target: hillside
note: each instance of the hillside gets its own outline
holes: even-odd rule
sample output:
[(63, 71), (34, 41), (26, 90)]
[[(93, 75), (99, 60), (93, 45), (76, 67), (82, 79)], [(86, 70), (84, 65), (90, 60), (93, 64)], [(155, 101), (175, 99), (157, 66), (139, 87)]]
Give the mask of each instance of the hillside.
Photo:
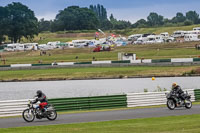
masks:
[(200, 25), (190, 25), (192, 26), (188, 26), (172, 27), (161, 27), (145, 28), (138, 28), (130, 29), (120, 30), (114, 31), (118, 34), (124, 35), (128, 36), (132, 34), (137, 34), (152, 33), (159, 34), (165, 32), (169, 32), (167, 33), (171, 34), (175, 31), (180, 30), (188, 31), (193, 29), (195, 27), (200, 27)]
[[(41, 33), (32, 40), (32, 42), (36, 42), (40, 44), (42, 44), (53, 41), (57, 41), (66, 42), (78, 39), (94, 39), (94, 35), (95, 31), (93, 30), (84, 30), (82, 31), (66, 31), (58, 32), (54, 33), (48, 32)], [(188, 31), (193, 29), (195, 27), (200, 27), (200, 25), (193, 25), (189, 26), (171, 27), (163, 27), (145, 28), (137, 28), (120, 30), (106, 31), (105, 32), (107, 37), (113, 33), (117, 35), (121, 35), (127, 37), (130, 35), (134, 34), (151, 33), (159, 34), (163, 32), (167, 32), (170, 34), (177, 30), (184, 30)], [(29, 41), (23, 38), (22, 41), (23, 42), (29, 42)], [(106, 37), (102, 34), (100, 34), (100, 38)]]

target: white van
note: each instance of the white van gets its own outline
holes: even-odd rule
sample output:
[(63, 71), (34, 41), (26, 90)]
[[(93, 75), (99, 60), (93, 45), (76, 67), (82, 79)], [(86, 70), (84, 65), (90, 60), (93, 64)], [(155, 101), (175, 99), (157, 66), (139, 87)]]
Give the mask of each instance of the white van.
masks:
[(24, 43), (24, 49), (25, 51), (30, 50), (38, 50), (38, 43)]
[(163, 43), (164, 41), (163, 37), (160, 35), (150, 35), (147, 37), (148, 39), (146, 43), (148, 44), (159, 43)]
[(197, 27), (193, 28), (193, 31), (199, 30), (200, 32), (200, 27)]
[(72, 40), (72, 42), (74, 45), (74, 47), (84, 47), (89, 45), (90, 41), (91, 40)]
[(143, 34), (134, 34), (128, 37), (128, 42), (133, 42), (137, 40), (138, 38), (142, 37)]
[(13, 44), (8, 44), (6, 48), (3, 49), (6, 51), (23, 51), (24, 49), (24, 44), (15, 43)]
[(177, 38), (186, 36), (184, 35), (187, 34), (187, 32), (185, 31), (175, 31), (172, 36), (172, 37)]
[(56, 44), (60, 44), (60, 41), (57, 41), (53, 42), (49, 42), (47, 43), (48, 49), (53, 49), (58, 48), (60, 47)]
[(160, 33), (160, 34), (166, 43), (167, 42), (173, 42), (175, 40), (174, 37), (171, 37), (168, 32), (163, 32), (165, 33)]
[(194, 34), (185, 34), (184, 39), (186, 41), (200, 41), (200, 35)]
[(200, 35), (200, 30), (193, 30), (191, 31), (187, 31), (187, 34), (195, 34)]

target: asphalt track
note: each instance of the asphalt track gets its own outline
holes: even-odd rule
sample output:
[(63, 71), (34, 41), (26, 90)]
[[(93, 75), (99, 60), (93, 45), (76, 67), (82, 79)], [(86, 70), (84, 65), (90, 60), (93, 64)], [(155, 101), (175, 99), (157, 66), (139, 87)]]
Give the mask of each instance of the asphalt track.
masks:
[(62, 115), (58, 115), (58, 118), (54, 121), (50, 121), (46, 119), (39, 120), (35, 119), (35, 121), (30, 123), (25, 122), (22, 117), (14, 118), (1, 118), (0, 121), (0, 128), (8, 128), (17, 127), (32, 126), (47, 125), (66, 124), (74, 123), (93, 122), (103, 121), (118, 120), (124, 120), (128, 119), (145, 118), (158, 117), (167, 116), (178, 116), (183, 115), (200, 114), (200, 105), (196, 105), (191, 108), (192, 109), (179, 108), (174, 110), (170, 110), (166, 107), (160, 108), (156, 108), (136, 109), (119, 110), (109, 111), (102, 111), (94, 112), (80, 113), (66, 114)]

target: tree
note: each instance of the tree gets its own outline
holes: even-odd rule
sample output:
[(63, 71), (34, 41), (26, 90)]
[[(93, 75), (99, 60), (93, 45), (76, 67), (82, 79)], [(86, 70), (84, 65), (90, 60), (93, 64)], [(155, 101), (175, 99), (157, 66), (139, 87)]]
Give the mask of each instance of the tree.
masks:
[(196, 13), (196, 11), (190, 11), (186, 13), (186, 19), (191, 20), (194, 24), (198, 24), (199, 22), (199, 14)]
[(18, 2), (13, 2), (12, 4), (8, 4), (5, 8), (7, 9), (8, 13), (7, 19), (6, 20), (8, 27), (7, 27), (8, 29), (7, 34), (10, 39), (16, 43), (18, 40), (20, 43), (20, 39), (23, 37), (24, 37), (28, 39), (31, 39), (36, 35), (38, 34), (38, 21), (34, 14), (35, 13), (26, 6)]
[(194, 23), (190, 20), (185, 20), (184, 25), (187, 26), (192, 25)]
[(5, 39), (4, 35), (6, 35), (7, 27), (6, 19), (7, 17), (8, 12), (7, 11), (4, 7), (0, 7), (0, 43), (1, 45), (4, 40), (5, 42)]
[(95, 5), (90, 5), (89, 9), (93, 11), (97, 16), (100, 21), (104, 21), (107, 20), (107, 13), (106, 8), (103, 7), (105, 6), (98, 4), (97, 6)]
[(107, 17), (107, 13), (106, 8), (103, 7), (105, 6), (98, 4), (97, 6), (95, 5), (90, 5), (89, 9), (93, 11), (96, 15), (100, 23), (100, 25), (99, 25), (101, 29), (107, 30), (108, 29), (112, 28), (111, 22), (109, 21)]
[(139, 20), (131, 26), (134, 28), (138, 28), (137, 27), (139, 28), (146, 27), (147, 23), (147, 21), (143, 19), (141, 19)]
[(38, 27), (39, 25), (38, 30), (39, 32), (46, 31), (51, 31), (51, 25), (52, 21), (43, 20), (45, 19), (43, 17), (39, 22)]
[(125, 29), (131, 27), (131, 23), (128, 21), (122, 20), (121, 20), (117, 21), (117, 22), (114, 26), (115, 29)]
[(164, 24), (164, 20), (163, 16), (156, 14), (158, 13), (151, 12), (147, 18), (147, 22), (149, 26), (159, 26)]
[(178, 12), (174, 18), (172, 20), (173, 23), (180, 23), (185, 21), (186, 19), (186, 18), (183, 14), (183, 13)]
[(112, 24), (109, 20), (104, 20), (100, 22), (100, 28), (103, 30), (107, 30), (112, 29), (113, 25)]
[(113, 21), (117, 21), (114, 17), (112, 13), (110, 16), (110, 21), (112, 22)]
[(56, 30), (88, 30), (97, 29), (97, 27), (99, 24), (99, 22), (94, 12), (87, 8), (81, 8), (78, 6), (71, 6), (67, 8), (64, 8), (66, 9), (60, 11), (56, 16), (56, 18), (54, 22), (54, 27), (56, 27)]
[(110, 19), (111, 25), (112, 23), (112, 28), (110, 29), (123, 29), (130, 28), (131, 27), (131, 23), (128, 21), (122, 20), (118, 20), (115, 18), (114, 18), (113, 14), (111, 14)]

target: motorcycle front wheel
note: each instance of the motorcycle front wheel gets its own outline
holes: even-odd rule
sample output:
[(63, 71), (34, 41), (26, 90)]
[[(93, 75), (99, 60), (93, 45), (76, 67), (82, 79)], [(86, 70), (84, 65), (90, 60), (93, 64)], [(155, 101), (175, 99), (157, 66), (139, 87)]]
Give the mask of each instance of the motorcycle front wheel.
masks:
[(170, 110), (174, 110), (176, 106), (174, 101), (172, 100), (167, 100), (167, 106)]
[(188, 110), (189, 109), (192, 107), (192, 102), (190, 100), (186, 100), (185, 102), (185, 106)]
[(28, 109), (24, 110), (22, 114), (23, 118), (26, 122), (32, 122), (35, 118), (35, 116), (32, 110)]
[(52, 111), (46, 112), (48, 113), (47, 118), (49, 120), (55, 120), (57, 117), (57, 112), (54, 110), (50, 110)]

